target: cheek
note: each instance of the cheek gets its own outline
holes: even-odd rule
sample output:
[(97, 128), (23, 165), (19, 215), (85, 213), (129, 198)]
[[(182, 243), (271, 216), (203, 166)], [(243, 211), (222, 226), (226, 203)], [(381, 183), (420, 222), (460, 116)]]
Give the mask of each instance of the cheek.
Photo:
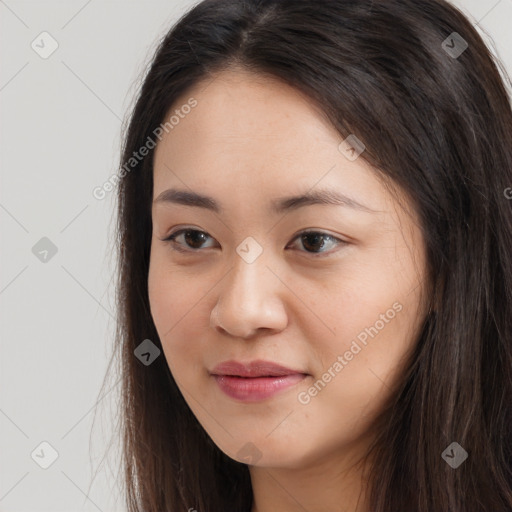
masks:
[(165, 356), (172, 373), (178, 380), (182, 380), (199, 359), (203, 349), (202, 345), (204, 337), (204, 326), (209, 324), (209, 317), (207, 299), (208, 286), (202, 287), (183, 271), (170, 268), (166, 261), (155, 253), (151, 261), (148, 276), (148, 293), (152, 318), (159, 336)]
[(148, 278), (148, 292), (151, 314), (156, 327), (162, 341), (162, 334), (172, 327), (176, 313), (176, 300), (177, 288), (176, 284), (170, 287), (170, 282), (167, 276), (167, 272), (158, 255), (152, 249)]
[[(300, 402), (297, 411), (302, 412), (304, 424), (298, 423), (297, 428), (306, 432), (324, 432), (324, 438), (321, 443), (327, 451), (342, 440), (345, 444), (351, 442), (372, 425), (373, 420), (393, 393), (393, 386), (402, 370), (401, 364), (414, 341), (408, 332), (410, 326), (406, 308), (411, 306), (402, 304), (403, 309), (397, 312), (394, 308), (387, 323), (382, 324), (378, 314), (388, 312), (388, 305), (391, 309), (394, 302), (387, 299), (368, 305), (368, 309), (360, 310), (358, 316), (340, 315), (338, 322), (338, 337), (323, 337), (323, 342), (316, 345), (321, 361), (318, 371), (310, 381), (309, 386), (301, 389)], [(333, 426), (331, 431), (326, 426)]]
[(324, 308), (319, 310), (336, 335), (310, 338), (320, 340), (313, 345), (317, 361), (315, 377), (320, 380), (318, 398), (311, 399), (319, 405), (324, 401), (341, 404), (354, 413), (364, 407), (373, 408), (372, 401), (376, 399), (376, 408), (387, 396), (402, 369), (402, 364), (416, 342), (420, 313), (419, 305), (421, 288), (413, 272), (397, 272), (393, 265), (385, 266), (386, 255), (380, 254), (380, 262), (360, 258), (357, 265), (350, 266), (350, 275), (341, 273), (329, 285), (325, 291)]
[(185, 275), (183, 271), (170, 263), (166, 251), (158, 247), (155, 250), (152, 246), (148, 278), (148, 291), (151, 313), (159, 334), (166, 333), (183, 317), (192, 309), (197, 292), (197, 288), (189, 276)]

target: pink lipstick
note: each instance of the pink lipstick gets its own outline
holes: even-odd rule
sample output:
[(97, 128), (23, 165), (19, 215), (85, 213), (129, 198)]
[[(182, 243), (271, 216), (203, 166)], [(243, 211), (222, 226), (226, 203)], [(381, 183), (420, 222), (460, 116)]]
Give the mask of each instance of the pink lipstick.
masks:
[(290, 388), (305, 378), (307, 374), (299, 370), (294, 370), (272, 362), (258, 360), (245, 364), (235, 361), (227, 361), (216, 366), (211, 373), (219, 387), (225, 394), (235, 399), (246, 402), (253, 402), (263, 400), (272, 396), (280, 391)]

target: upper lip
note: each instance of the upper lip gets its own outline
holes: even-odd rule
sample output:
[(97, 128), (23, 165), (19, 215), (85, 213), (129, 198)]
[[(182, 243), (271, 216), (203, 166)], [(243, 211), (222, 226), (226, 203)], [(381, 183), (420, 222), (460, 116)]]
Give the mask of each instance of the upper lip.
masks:
[(305, 372), (294, 370), (273, 362), (261, 360), (255, 360), (245, 364), (240, 362), (231, 360), (223, 362), (214, 367), (214, 369), (210, 372), (214, 375), (221, 375), (247, 377), (263, 377), (267, 376), (274, 377), (296, 374), (304, 374)]

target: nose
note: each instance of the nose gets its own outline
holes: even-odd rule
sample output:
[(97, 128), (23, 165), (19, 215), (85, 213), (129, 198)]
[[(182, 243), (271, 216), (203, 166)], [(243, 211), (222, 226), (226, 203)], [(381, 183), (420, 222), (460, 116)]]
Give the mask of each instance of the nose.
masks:
[(285, 293), (287, 289), (273, 271), (268, 268), (262, 256), (250, 264), (237, 256), (235, 260), (235, 265), (219, 285), (221, 288), (214, 308), (211, 313), (211, 326), (223, 334), (241, 338), (250, 338), (259, 334), (262, 329), (276, 331), (283, 330), (287, 325), (288, 319), (281, 295)]

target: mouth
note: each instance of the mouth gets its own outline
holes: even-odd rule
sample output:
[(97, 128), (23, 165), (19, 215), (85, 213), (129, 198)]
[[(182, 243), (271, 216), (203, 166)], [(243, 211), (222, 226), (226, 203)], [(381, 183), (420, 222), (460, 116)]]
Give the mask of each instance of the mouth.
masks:
[(258, 360), (245, 364), (235, 361), (227, 361), (216, 366), (211, 374), (221, 391), (231, 398), (245, 402), (252, 402), (264, 400), (284, 390), (296, 385), (309, 375), (303, 371), (291, 369), (272, 362)]

